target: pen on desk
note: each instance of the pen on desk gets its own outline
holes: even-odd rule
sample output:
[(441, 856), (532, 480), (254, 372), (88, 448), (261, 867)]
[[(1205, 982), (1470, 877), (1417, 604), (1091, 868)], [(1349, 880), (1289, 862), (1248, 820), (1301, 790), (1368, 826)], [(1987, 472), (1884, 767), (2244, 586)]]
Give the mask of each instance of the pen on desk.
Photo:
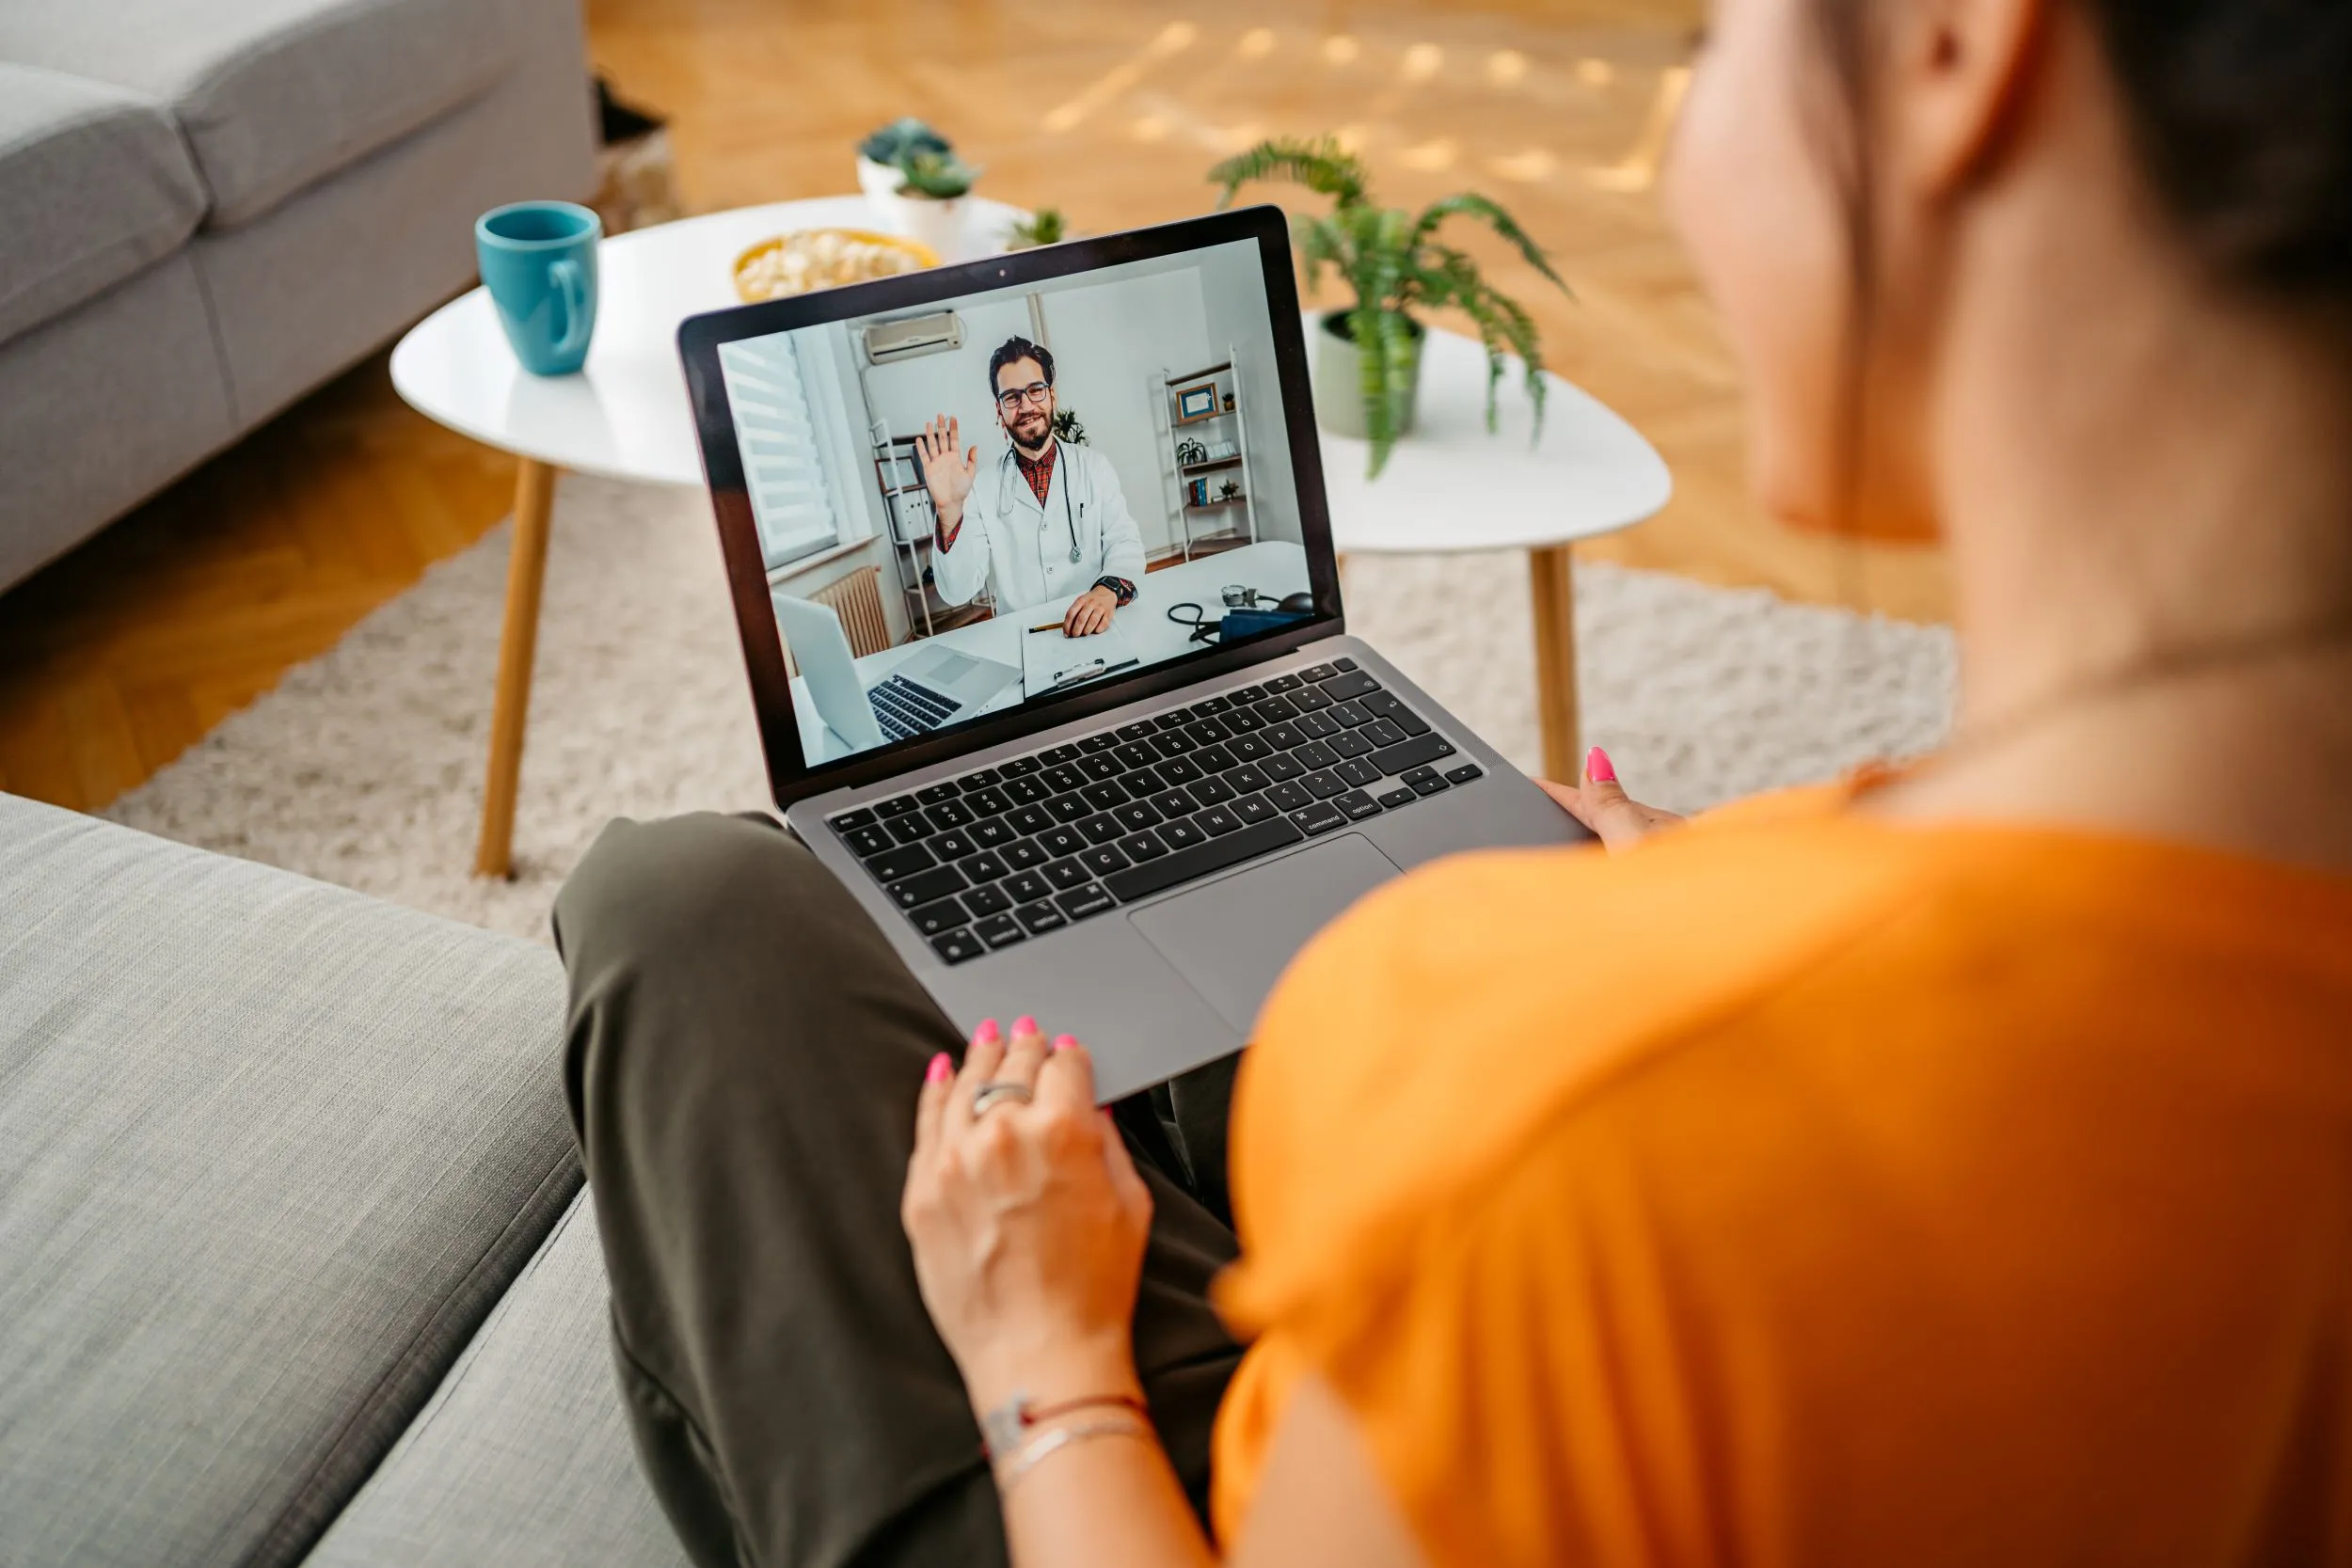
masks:
[(1028, 628), (1028, 632), (1033, 635), (1065, 628), (1065, 622), (1058, 620)]

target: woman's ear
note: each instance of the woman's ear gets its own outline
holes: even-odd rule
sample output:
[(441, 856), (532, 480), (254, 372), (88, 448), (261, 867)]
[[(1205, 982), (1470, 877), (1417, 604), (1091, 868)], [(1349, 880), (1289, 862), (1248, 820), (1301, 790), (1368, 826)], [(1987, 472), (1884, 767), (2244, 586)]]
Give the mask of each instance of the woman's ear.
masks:
[(1890, 89), (1881, 101), (1890, 144), (1899, 150), (1894, 176), (1931, 201), (1968, 184), (1997, 152), (2019, 112), (2050, 22), (2053, 0), (1922, 0), (1917, 4), (1883, 8), (1892, 34), (1885, 39), (1885, 80)]

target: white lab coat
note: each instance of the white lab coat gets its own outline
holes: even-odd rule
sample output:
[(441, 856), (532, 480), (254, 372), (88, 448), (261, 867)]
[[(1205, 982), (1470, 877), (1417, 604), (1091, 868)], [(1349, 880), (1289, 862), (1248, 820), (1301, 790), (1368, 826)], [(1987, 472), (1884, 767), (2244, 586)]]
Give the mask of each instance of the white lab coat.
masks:
[[(934, 550), (933, 580), (942, 600), (954, 604), (970, 603), (985, 586), (992, 587), (1000, 611), (1081, 594), (1105, 576), (1140, 585), (1146, 571), (1140, 531), (1128, 508), (1116, 471), (1108, 460), (1086, 447), (1060, 442), (1046, 499), (1041, 504), (1009, 445), (977, 474), (952, 549)], [(1078, 559), (1072, 562), (1073, 539)]]

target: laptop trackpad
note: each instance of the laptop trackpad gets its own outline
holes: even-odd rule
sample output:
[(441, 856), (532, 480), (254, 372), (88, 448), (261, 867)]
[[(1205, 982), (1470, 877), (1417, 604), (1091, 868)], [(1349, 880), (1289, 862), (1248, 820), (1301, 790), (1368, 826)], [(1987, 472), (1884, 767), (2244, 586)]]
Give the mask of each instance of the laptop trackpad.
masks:
[(1130, 916), (1131, 922), (1216, 1010), (1246, 1038), (1265, 998), (1286, 965), (1315, 933), (1365, 894), (1399, 874), (1399, 868), (1362, 836), (1350, 833), (1218, 881)]

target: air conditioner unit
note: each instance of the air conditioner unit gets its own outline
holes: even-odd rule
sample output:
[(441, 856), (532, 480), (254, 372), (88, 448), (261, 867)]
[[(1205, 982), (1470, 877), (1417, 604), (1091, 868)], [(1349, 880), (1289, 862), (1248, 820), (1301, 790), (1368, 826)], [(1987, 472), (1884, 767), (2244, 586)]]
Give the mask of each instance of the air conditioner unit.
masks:
[(867, 362), (877, 366), (930, 354), (952, 351), (962, 346), (963, 331), (960, 317), (954, 311), (940, 311), (919, 316), (869, 325), (862, 330)]

